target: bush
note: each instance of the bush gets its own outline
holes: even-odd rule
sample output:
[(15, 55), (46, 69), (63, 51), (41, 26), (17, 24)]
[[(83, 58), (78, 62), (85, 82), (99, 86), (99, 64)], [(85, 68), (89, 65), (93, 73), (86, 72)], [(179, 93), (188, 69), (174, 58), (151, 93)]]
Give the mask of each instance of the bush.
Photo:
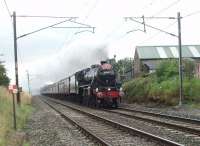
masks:
[(170, 79), (179, 74), (178, 69), (178, 61), (173, 59), (174, 60), (169, 60), (163, 61), (159, 64), (157, 69), (156, 70), (156, 74), (158, 82), (162, 82), (162, 81)]
[[(124, 98), (131, 102), (135, 102), (133, 101), (140, 102), (154, 102), (163, 103), (169, 105), (174, 105), (178, 104), (179, 98), (179, 81), (178, 64), (177, 60), (169, 60), (165, 61), (162, 61), (156, 70), (156, 72), (146, 77), (140, 77), (124, 83), (123, 88), (127, 97)], [(184, 64), (183, 62), (185, 75), (183, 82), (184, 99), (183, 100), (187, 102), (188, 101), (200, 102), (200, 79), (196, 79), (193, 77), (194, 69), (194, 64), (192, 61), (184, 60)]]
[(183, 87), (184, 91), (184, 96), (186, 101), (191, 101), (200, 102), (200, 79), (196, 79), (194, 78), (190, 80), (189, 79), (185, 80), (183, 85), (184, 89)]
[(184, 77), (189, 78), (187, 79), (192, 79), (194, 77), (194, 73), (195, 67), (194, 61), (188, 59), (184, 59), (183, 61), (183, 65)]
[(132, 101), (130, 102), (137, 101), (139, 102), (146, 101), (146, 97), (148, 96), (151, 84), (151, 83), (153, 80), (153, 79), (149, 77), (145, 78), (141, 78), (143, 77), (139, 78), (134, 80), (132, 80), (123, 84), (123, 88), (127, 98), (127, 100)]
[[(156, 93), (153, 92), (153, 93), (148, 96), (152, 95), (151, 96), (156, 96), (158, 101), (159, 102), (164, 103), (170, 105), (175, 105), (177, 102), (177, 96), (179, 92), (179, 89), (178, 82), (175, 78), (175, 80), (169, 80), (163, 81), (160, 83), (155, 83), (157, 90), (156, 88)], [(151, 88), (150, 92), (153, 91), (155, 91), (155, 87), (153, 87), (154, 89), (152, 90)]]

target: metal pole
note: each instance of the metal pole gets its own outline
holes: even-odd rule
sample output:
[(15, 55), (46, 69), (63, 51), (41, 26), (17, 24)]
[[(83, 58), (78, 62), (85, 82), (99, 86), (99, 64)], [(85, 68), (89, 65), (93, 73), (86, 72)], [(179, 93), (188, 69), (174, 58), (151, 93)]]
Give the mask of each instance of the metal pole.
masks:
[(182, 51), (181, 36), (181, 19), (180, 12), (177, 13), (178, 25), (178, 35), (179, 49), (179, 75), (180, 87), (180, 91), (179, 106), (183, 105), (182, 104), (183, 92), (183, 77), (182, 73), (183, 75), (182, 70), (183, 72), (182, 67)]
[(143, 19), (144, 31), (146, 34), (146, 29), (144, 16), (143, 14), (142, 19)]
[(14, 50), (15, 64), (15, 76), (16, 80), (17, 92), (17, 103), (20, 104), (21, 102), (19, 89), (18, 76), (18, 66), (17, 51), (17, 39), (16, 24), (16, 14), (17, 13), (13, 12), (13, 26), (14, 40)]
[(76, 74), (74, 75), (75, 77), (75, 93), (77, 93), (77, 85)]
[(71, 90), (70, 92), (70, 89), (71, 88), (70, 85), (71, 78), (69, 76), (69, 82), (68, 87), (69, 85), (69, 91), (68, 91), (70, 95)]
[(14, 93), (12, 93), (13, 101), (13, 122), (14, 130), (16, 130), (17, 129), (16, 124), (16, 115), (15, 102), (15, 97)]
[(28, 85), (29, 95), (31, 95), (30, 86), (30, 85), (29, 72), (27, 70), (27, 77)]

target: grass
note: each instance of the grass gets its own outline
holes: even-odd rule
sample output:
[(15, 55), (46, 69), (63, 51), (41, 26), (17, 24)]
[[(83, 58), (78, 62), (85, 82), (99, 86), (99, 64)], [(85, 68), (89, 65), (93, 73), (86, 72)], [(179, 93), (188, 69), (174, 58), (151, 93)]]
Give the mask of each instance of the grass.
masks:
[(195, 109), (199, 109), (200, 111), (200, 103), (188, 101), (185, 103), (189, 108)]
[[(154, 102), (169, 105), (177, 105), (179, 101), (179, 78), (178, 65), (178, 61), (173, 59), (173, 60), (169, 59), (171, 60), (164, 60), (158, 65), (156, 70), (154, 73), (132, 79), (132, 80), (124, 83), (123, 86), (124, 91), (126, 95), (124, 99), (130, 102)], [(195, 78), (194, 74), (195, 64), (189, 60), (184, 60), (183, 63), (184, 68), (183, 77), (183, 102), (187, 104), (192, 103), (196, 104), (196, 105), (200, 104), (200, 80), (199, 78)]]
[[(151, 76), (147, 76), (149, 77), (139, 77), (141, 78), (134, 79), (123, 84), (123, 88), (126, 95), (124, 99), (130, 102), (136, 102), (140, 103), (149, 102), (154, 102), (169, 105), (177, 105), (179, 100), (179, 80), (175, 77), (176, 78), (160, 81), (158, 83), (157, 79)], [(194, 105), (192, 106), (199, 105), (200, 103), (200, 79), (196, 79), (196, 78), (189, 79), (185, 78), (183, 81), (183, 91), (184, 97), (183, 99), (185, 104), (189, 104), (193, 103)]]
[(24, 143), (23, 146), (30, 146), (28, 143)]
[[(13, 130), (13, 114), (12, 99), (12, 95), (8, 92), (6, 88), (2, 87), (0, 87), (0, 146), (6, 146), (8, 142), (10, 140), (8, 135), (12, 134), (16, 131)], [(21, 106), (17, 106), (16, 104), (16, 110), (17, 124), (17, 128), (18, 130), (23, 129), (28, 117), (33, 110), (32, 106), (31, 105), (31, 98), (28, 94), (22, 93), (21, 96)]]

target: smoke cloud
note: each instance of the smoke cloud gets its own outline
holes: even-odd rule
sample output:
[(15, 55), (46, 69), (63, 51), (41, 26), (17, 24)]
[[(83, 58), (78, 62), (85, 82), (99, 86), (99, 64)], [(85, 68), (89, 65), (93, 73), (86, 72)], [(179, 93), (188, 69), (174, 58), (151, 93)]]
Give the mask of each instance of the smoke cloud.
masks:
[(44, 57), (42, 62), (35, 63), (38, 64), (33, 66), (37, 66), (35, 72), (34, 70), (34, 74), (38, 74), (38, 77), (32, 82), (32, 86), (36, 91), (36, 88), (44, 86), (46, 84), (58, 81), (69, 76), (78, 71), (85, 68), (89, 67), (94, 64), (98, 64), (101, 62), (100, 61), (108, 59), (108, 54), (107, 45), (105, 44), (94, 44), (89, 46), (87, 45), (78, 45), (66, 48), (64, 47), (60, 52), (46, 58), (46, 60)]

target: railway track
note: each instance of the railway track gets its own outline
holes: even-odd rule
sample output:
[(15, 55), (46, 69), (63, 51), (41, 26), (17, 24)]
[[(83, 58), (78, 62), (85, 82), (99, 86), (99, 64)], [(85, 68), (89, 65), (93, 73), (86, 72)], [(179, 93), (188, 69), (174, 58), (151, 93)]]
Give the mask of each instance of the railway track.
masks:
[(105, 111), (113, 113), (118, 114), (121, 116), (126, 116), (124, 117), (132, 118), (143, 121), (149, 122), (155, 124), (156, 124), (167, 127), (184, 132), (192, 134), (199, 136), (200, 136), (200, 121), (199, 121), (195, 119), (184, 118), (172, 116), (161, 114), (149, 112), (142, 111), (129, 109), (127, 108), (118, 108), (120, 109), (112, 110), (105, 110)]
[(53, 100), (51, 99), (49, 100), (45, 99), (45, 102), (51, 107), (64, 117), (65, 119), (73, 121), (73, 123), (79, 127), (94, 139), (101, 145), (133, 145), (162, 145), (177, 146), (181, 146), (182, 144), (177, 143), (161, 137), (142, 131), (115, 121), (93, 113), (82, 108), (77, 106), (75, 106), (58, 101)]
[(111, 146), (110, 144), (106, 142), (95, 134), (88, 129), (82, 126), (77, 122), (68, 116), (67, 116), (60, 111), (47, 101), (43, 99), (42, 101), (45, 103), (55, 111), (63, 118), (71, 123), (77, 127), (78, 127), (78, 129), (82, 131), (85, 135), (90, 137), (90, 139), (91, 139), (97, 143), (97, 145), (110, 146)]
[(128, 108), (119, 107), (118, 109), (130, 112), (139, 113), (152, 116), (157, 117), (159, 117), (169, 119), (180, 121), (194, 124), (200, 124), (200, 120), (196, 119), (187, 118), (176, 116), (169, 115), (165, 114), (163, 114), (152, 112), (145, 111), (139, 110)]

